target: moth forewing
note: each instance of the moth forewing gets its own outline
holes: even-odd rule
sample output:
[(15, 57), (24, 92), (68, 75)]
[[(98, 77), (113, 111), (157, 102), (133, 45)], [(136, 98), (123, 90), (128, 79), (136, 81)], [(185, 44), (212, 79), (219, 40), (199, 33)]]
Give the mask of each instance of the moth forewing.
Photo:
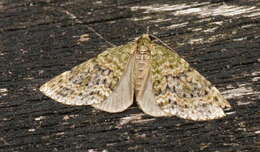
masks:
[(191, 67), (188, 63), (175, 52), (170, 50), (167, 48), (154, 43), (152, 43), (150, 48), (152, 53), (151, 68), (152, 77), (153, 85), (153, 89), (155, 96), (157, 102), (161, 108), (166, 112), (171, 114), (185, 119), (198, 120), (206, 120), (215, 119), (226, 116), (221, 108), (230, 107), (229, 103), (228, 103), (215, 87), (198, 72)]
[(105, 101), (113, 92), (118, 85), (118, 83), (126, 71), (128, 62), (132, 54), (133, 47), (133, 43), (129, 43), (129, 44), (109, 49), (100, 54), (96, 57), (89, 60), (73, 68), (69, 71), (67, 71), (57, 76), (46, 83), (40, 87), (40, 91), (51, 98), (59, 102), (70, 105), (86, 105), (99, 104)]

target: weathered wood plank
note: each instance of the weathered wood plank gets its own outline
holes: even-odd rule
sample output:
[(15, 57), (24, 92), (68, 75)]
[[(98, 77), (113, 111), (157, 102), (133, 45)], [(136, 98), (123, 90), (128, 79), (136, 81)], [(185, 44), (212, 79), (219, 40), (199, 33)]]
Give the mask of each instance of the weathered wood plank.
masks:
[[(168, 0), (156, 1), (125, 0), (121, 1), (111, 0), (64, 1), (46, 0), (1, 0), (0, 5), (0, 151), (106, 151), (224, 151), (255, 151), (260, 150), (260, 144), (259, 140), (260, 128), (259, 102), (260, 98), (260, 4), (257, 0), (246, 1), (248, 0), (228, 1), (190, 1), (186, 0), (172, 1)], [(39, 86), (54, 76), (98, 54), (110, 46), (105, 40), (117, 45), (123, 44), (146, 32), (148, 25), (151, 32), (173, 48), (222, 91), (225, 97), (229, 100), (233, 107), (223, 119), (205, 122), (194, 122), (175, 118), (155, 118), (144, 115), (137, 106), (133, 106), (127, 111), (116, 114), (111, 114), (99, 111), (89, 107), (73, 107), (60, 104), (55, 102), (43, 95), (38, 90)], [(94, 28), (105, 39), (102, 39), (88, 27)], [(81, 22), (70, 17), (68, 13), (74, 14)], [(83, 41), (79, 41), (84, 34), (89, 36)]]

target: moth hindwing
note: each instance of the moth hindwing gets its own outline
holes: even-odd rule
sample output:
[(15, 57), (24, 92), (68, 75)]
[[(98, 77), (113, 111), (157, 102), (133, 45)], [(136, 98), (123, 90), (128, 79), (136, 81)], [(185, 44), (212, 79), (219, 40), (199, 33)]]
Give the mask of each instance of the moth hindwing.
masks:
[(90, 105), (98, 109), (109, 112), (120, 112), (126, 110), (136, 100), (141, 109), (146, 113), (153, 116), (175, 116), (186, 119), (197, 120), (207, 120), (219, 118), (225, 115), (223, 109), (229, 107), (229, 104), (214, 86), (194, 69), (182, 58), (175, 52), (152, 41), (149, 35), (145, 34), (133, 42), (117, 47), (112, 48), (105, 51), (96, 57), (89, 60), (75, 67), (69, 71), (62, 73), (40, 87), (40, 91), (51, 98), (59, 102), (70, 105)]

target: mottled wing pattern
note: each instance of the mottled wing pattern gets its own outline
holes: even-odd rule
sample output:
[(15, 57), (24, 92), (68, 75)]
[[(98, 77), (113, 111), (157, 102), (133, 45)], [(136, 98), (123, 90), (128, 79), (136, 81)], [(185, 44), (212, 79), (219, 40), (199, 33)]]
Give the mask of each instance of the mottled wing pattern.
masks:
[[(106, 100), (117, 86), (123, 74), (127, 68), (128, 63), (131, 55), (132, 55), (135, 46), (133, 43), (129, 43), (129, 44), (109, 49), (100, 54), (96, 57), (89, 60), (75, 67), (69, 71), (67, 71), (57, 76), (40, 87), (40, 91), (41, 91), (46, 95), (55, 100), (62, 103), (72, 105), (84, 105), (99, 104)], [(100, 110), (107, 110), (103, 108), (101, 106)]]
[(134, 57), (131, 57), (127, 67), (125, 71), (121, 77), (116, 88), (113, 91), (108, 97), (106, 100), (98, 104), (92, 104), (91, 106), (101, 110), (113, 113), (118, 112), (124, 111), (126, 109), (131, 105), (132, 105), (134, 96), (133, 76)]
[(162, 110), (169, 114), (177, 116), (185, 119), (198, 120), (207, 120), (219, 118), (225, 115), (222, 109), (226, 107), (230, 107), (229, 103), (228, 103), (216, 88), (207, 80), (195, 70), (182, 58), (176, 53), (162, 46), (153, 43), (151, 46), (151, 54), (152, 58), (151, 63), (151, 70), (152, 78), (153, 90), (155, 97), (156, 103), (160, 106)]

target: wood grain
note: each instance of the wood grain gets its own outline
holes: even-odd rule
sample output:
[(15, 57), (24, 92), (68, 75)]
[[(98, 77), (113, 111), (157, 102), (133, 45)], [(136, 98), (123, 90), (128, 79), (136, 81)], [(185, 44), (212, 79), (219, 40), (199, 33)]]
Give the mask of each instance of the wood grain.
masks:
[[(191, 151), (219, 151), (223, 152), (236, 151), (251, 152), (260, 150), (259, 136), (260, 128), (259, 102), (260, 97), (260, 3), (256, 0), (219, 1), (203, 0), (190, 1), (186, 0), (171, 1), (167, 0), (152, 0), (148, 1), (134, 0), (124, 0), (120, 1), (112, 0), (89, 0), (85, 1), (79, 0), (58, 1), (54, 0), (1, 0), (0, 5), (0, 151), (6, 152), (21, 151), (31, 152), (38, 151), (74, 151), (78, 152), (95, 151), (107, 151), (111, 152), (124, 151), (161, 151), (165, 152), (176, 151), (182, 152)], [(40, 93), (38, 89), (40, 85), (61, 72), (68, 70), (112, 46), (106, 40), (116, 45), (124, 44), (146, 32), (149, 25), (150, 33), (158, 37), (184, 57), (187, 61), (216, 86), (230, 102), (233, 108), (227, 112), (228, 116), (223, 119), (205, 122), (196, 122), (173, 118), (154, 118), (143, 114), (136, 105), (124, 112), (116, 114), (111, 114), (95, 110), (91, 107), (81, 107), (68, 106), (57, 103)], [(90, 37), (84, 41), (80, 40), (81, 35), (86, 35)], [(76, 19), (69, 15), (68, 12), (74, 14)]]

